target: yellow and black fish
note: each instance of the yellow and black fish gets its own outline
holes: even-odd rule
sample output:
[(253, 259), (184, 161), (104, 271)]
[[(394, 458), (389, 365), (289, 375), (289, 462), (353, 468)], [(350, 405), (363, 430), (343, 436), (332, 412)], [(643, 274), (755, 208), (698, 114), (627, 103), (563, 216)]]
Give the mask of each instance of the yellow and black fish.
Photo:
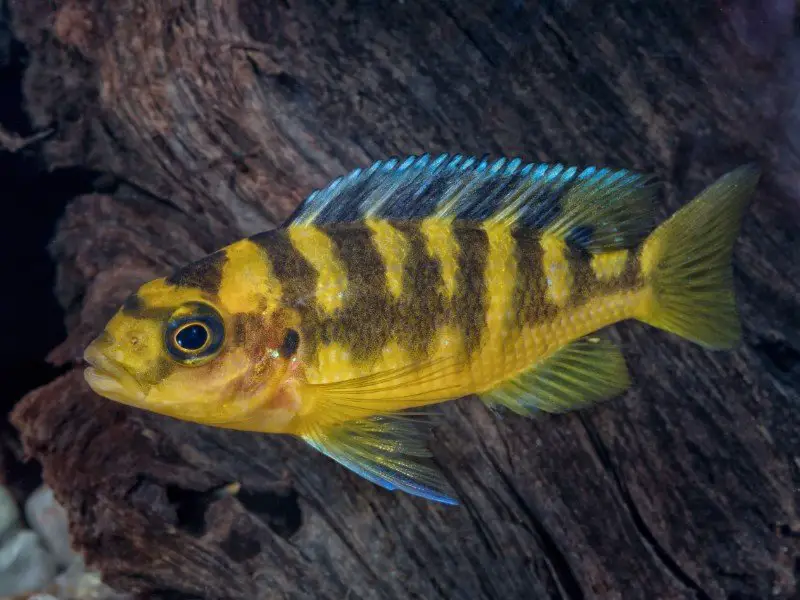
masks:
[(227, 428), (294, 435), (377, 485), (452, 504), (453, 492), (430, 462), (424, 439), (430, 425), (425, 407), (474, 393), (490, 406), (503, 406), (521, 414), (572, 410), (620, 394), (630, 383), (624, 359), (616, 345), (594, 334), (603, 327), (634, 318), (713, 349), (731, 348), (741, 336), (732, 285), (732, 252), (742, 215), (760, 175), (754, 167), (742, 167), (724, 176), (650, 233), (654, 187), (648, 177), (629, 171), (522, 163), (519, 159), (494, 161), (445, 155), (381, 161), (350, 174), (311, 194), (282, 228), (243, 239), (165, 277), (145, 284), (129, 298), (86, 352), (86, 380), (98, 394), (123, 403), (189, 421)]

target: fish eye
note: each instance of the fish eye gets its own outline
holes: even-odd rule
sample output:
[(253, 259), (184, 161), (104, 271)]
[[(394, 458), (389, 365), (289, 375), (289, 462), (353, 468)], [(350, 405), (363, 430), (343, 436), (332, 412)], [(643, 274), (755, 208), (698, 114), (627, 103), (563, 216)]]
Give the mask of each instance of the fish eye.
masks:
[(220, 316), (214, 309), (207, 305), (199, 303), (191, 303), (182, 307), (175, 312), (166, 324), (165, 333), (165, 345), (168, 353), (176, 361), (189, 366), (196, 366), (203, 363), (212, 358), (220, 351), (225, 337), (224, 323)]
[(190, 352), (201, 352), (207, 345), (210, 341), (211, 335), (209, 328), (204, 324), (200, 322), (191, 322), (182, 326), (174, 333), (174, 340), (176, 345), (185, 351)]

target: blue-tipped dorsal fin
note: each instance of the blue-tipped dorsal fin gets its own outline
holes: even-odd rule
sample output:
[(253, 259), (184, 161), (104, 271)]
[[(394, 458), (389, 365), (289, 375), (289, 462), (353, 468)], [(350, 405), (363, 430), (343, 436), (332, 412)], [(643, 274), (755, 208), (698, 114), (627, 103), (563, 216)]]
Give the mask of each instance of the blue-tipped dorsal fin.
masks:
[(524, 163), (520, 158), (495, 160), (457, 155), (442, 154), (434, 158), (428, 155), (380, 160), (365, 169), (356, 169), (309, 195), (287, 221), (286, 226), (358, 221), (367, 218), (406, 220), (429, 218), (500, 221), (523, 227), (537, 228), (593, 251), (631, 246), (641, 240), (650, 228), (653, 187), (648, 176), (631, 171), (591, 167), (582, 168), (546, 163)]

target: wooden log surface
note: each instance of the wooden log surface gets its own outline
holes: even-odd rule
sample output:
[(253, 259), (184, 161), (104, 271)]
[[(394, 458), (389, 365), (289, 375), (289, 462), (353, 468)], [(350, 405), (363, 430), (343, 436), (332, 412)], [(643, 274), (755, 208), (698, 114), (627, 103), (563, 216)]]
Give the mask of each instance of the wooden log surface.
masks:
[[(71, 198), (48, 246), (56, 266), (56, 295), (66, 314), (67, 339), (49, 355), (66, 372), (23, 398), (12, 421), (70, 516), (72, 540), (111, 585), (152, 598), (466, 598), (796, 598), (800, 564), (798, 489), (800, 482), (800, 43), (795, 2), (487, 1), (483, 2), (187, 0), (8, 0), (13, 33), (29, 52), (22, 96), (35, 131), (48, 132), (30, 146), (49, 169), (79, 167), (99, 174), (88, 193)], [(81, 351), (136, 286), (248, 234), (278, 225), (307, 193), (342, 173), (385, 156), (444, 151), (652, 171), (662, 180), (657, 217), (665, 218), (719, 175), (750, 160), (765, 169), (735, 252), (735, 284), (745, 330), (743, 344), (733, 352), (713, 353), (638, 323), (615, 326), (635, 383), (625, 395), (581, 413), (532, 420), (494, 416), (472, 397), (445, 405), (446, 422), (433, 433), (430, 447), (464, 503), (451, 508), (377, 488), (293, 439), (208, 428), (121, 407), (90, 393), (82, 378)], [(236, 497), (217, 491), (234, 480), (242, 485)]]

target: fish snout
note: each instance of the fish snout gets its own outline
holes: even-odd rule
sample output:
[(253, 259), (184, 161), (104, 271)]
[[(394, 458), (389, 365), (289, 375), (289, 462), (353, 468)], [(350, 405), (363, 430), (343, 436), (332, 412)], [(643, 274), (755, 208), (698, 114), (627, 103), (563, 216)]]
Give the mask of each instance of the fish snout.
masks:
[(114, 346), (114, 340), (105, 332), (90, 343), (85, 350), (83, 357), (88, 366), (84, 369), (84, 378), (92, 390), (104, 397), (127, 404), (136, 404), (145, 397), (136, 379), (108, 355)]

